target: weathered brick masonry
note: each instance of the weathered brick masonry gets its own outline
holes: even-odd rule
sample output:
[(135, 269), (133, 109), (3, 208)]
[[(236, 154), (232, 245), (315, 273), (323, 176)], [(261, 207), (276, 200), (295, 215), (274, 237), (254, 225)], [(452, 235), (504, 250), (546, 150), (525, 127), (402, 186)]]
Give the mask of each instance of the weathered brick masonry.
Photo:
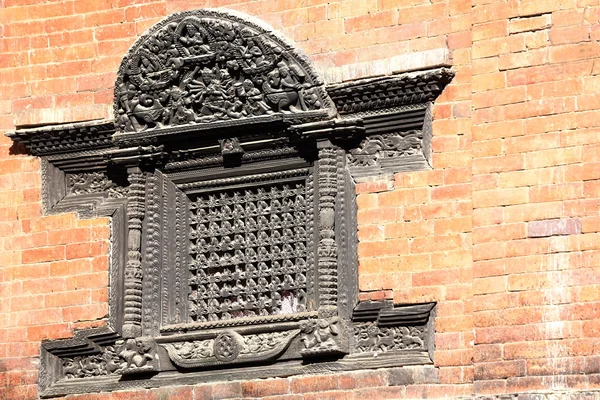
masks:
[[(111, 118), (115, 75), (122, 57), (134, 40), (161, 18), (176, 11), (207, 7), (227, 7), (256, 16), (291, 38), (326, 76), (335, 76), (337, 67), (359, 64), (355, 70), (369, 76), (368, 63), (414, 52), (413, 61), (430, 50), (447, 49), (456, 76), (434, 105), (432, 170), (400, 174), (358, 185), (359, 273), (360, 299), (391, 298), (397, 303), (437, 302), (434, 366), (226, 383), (69, 397), (76, 399), (223, 399), (227, 398), (312, 399), (463, 397), (536, 392), (571, 393), (572, 398), (593, 398), (600, 388), (600, 4), (597, 0), (256, 0), (78, 0), (72, 1), (0, 0), (0, 131), (7, 132), (19, 126)], [(6, 137), (0, 135), (0, 399), (36, 399), (40, 344), (43, 339), (71, 338), (74, 330), (104, 324), (107, 311), (109, 228), (108, 219), (80, 220), (73, 214), (42, 216), (40, 197), (40, 160), (26, 155)]]

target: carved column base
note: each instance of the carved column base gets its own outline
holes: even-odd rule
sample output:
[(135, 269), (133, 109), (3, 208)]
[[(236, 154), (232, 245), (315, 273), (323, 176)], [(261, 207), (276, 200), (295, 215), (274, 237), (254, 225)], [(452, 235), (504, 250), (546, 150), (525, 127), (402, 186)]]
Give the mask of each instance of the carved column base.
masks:
[(308, 358), (329, 355), (342, 355), (348, 353), (348, 342), (346, 333), (347, 329), (337, 315), (329, 318), (323, 318), (307, 320), (301, 324), (301, 336), (300, 340), (305, 347), (300, 352), (303, 357)]
[(157, 371), (157, 365), (156, 344), (154, 340), (150, 338), (138, 338), (136, 339), (127, 339), (118, 343), (118, 356), (123, 361), (120, 366), (120, 369), (116, 372), (123, 375), (140, 374)]
[(133, 324), (125, 324), (127, 325), (123, 325), (122, 332), (122, 336), (125, 338), (133, 338), (141, 336), (142, 333), (141, 326)]

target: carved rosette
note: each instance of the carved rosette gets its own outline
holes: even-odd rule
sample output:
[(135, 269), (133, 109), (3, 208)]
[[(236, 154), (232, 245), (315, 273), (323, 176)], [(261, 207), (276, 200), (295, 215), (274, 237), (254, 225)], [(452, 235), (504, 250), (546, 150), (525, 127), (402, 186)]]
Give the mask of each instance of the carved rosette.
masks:
[(259, 23), (215, 10), (202, 10), (175, 14), (159, 23), (135, 43), (121, 64), (115, 90), (115, 114), (118, 128), (124, 132), (136, 132), (173, 126), (266, 117), (276, 114), (310, 114), (331, 106), (320, 81), (303, 56), (299, 55), (283, 38), (270, 33)]

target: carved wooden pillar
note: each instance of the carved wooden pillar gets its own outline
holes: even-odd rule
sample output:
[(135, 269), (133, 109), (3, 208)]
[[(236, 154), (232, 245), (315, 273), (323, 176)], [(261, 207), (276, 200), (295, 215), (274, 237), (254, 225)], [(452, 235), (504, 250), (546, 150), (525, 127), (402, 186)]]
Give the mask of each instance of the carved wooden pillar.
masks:
[(127, 208), (128, 230), (128, 253), (127, 262), (125, 267), (124, 298), (124, 313), (123, 336), (126, 338), (133, 338), (141, 335), (142, 331), (141, 327), (142, 305), (142, 281), (141, 248), (141, 237), (142, 223), (144, 216), (145, 182), (145, 175), (138, 166), (128, 168), (128, 179), (130, 183)]
[[(325, 313), (325, 317), (330, 316), (337, 306), (337, 259), (338, 251), (335, 236), (335, 207), (337, 191), (337, 172), (336, 168), (337, 156), (336, 150), (329, 141), (319, 142), (318, 167), (318, 176), (319, 238), (317, 254), (318, 258), (317, 264), (319, 277), (318, 284), (319, 303), (321, 313)], [(331, 312), (324, 311), (331, 308)]]

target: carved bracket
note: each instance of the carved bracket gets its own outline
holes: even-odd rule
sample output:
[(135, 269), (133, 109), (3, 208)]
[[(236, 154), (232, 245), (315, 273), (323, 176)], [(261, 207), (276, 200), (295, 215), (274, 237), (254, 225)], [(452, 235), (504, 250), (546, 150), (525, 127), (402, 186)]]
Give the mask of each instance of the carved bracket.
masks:
[(328, 318), (313, 319), (303, 322), (301, 326), (301, 340), (304, 346), (300, 353), (307, 358), (318, 356), (323, 356), (344, 354), (348, 353), (348, 340), (346, 336), (346, 329), (339, 317), (332, 317)]

